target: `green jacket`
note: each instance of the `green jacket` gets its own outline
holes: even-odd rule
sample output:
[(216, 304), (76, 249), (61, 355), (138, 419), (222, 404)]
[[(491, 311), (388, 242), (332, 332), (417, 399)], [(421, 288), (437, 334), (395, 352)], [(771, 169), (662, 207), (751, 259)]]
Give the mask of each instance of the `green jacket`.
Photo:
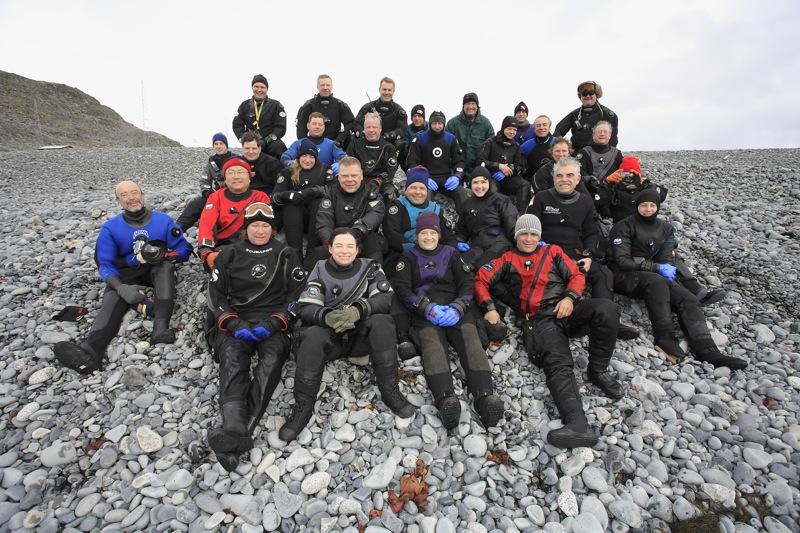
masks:
[(469, 120), (463, 112), (449, 120), (446, 125), (446, 130), (456, 135), (459, 143), (464, 151), (465, 161), (465, 171), (469, 172), (474, 167), (478, 152), (481, 145), (486, 139), (493, 137), (495, 132), (489, 120), (481, 114), (479, 109), (474, 119)]

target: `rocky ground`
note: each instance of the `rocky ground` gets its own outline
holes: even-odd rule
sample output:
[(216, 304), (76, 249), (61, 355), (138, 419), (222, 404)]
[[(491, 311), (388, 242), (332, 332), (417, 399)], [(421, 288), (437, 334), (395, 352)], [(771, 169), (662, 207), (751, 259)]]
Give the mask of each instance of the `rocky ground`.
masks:
[[(706, 284), (728, 288), (727, 300), (706, 311), (713, 333), (725, 352), (751, 360), (747, 371), (716, 370), (691, 359), (672, 367), (655, 354), (649, 336), (617, 345), (613, 367), (630, 389), (624, 398), (614, 403), (582, 379), (587, 362), (582, 340), (573, 343), (587, 415), (602, 436), (595, 449), (559, 450), (545, 444), (544, 434), (559, 423), (540, 371), (532, 369), (514, 337), (491, 355), (497, 387), (509, 408), (506, 422), (487, 432), (465, 402), (461, 425), (449, 436), (441, 426), (424, 383), (419, 359), (404, 363), (404, 389), (420, 411), (410, 423), (396, 420), (379, 400), (370, 370), (341, 361), (328, 365), (315, 419), (294, 444), (280, 443), (276, 431), (289, 411), (294, 363), (286, 364), (283, 382), (265, 416), (254, 449), (233, 474), (225, 473), (210, 454), (190, 458), (189, 445), (218, 423), (215, 366), (201, 339), (202, 273), (196, 260), (179, 268), (180, 303), (172, 322), (180, 330), (175, 346), (149, 346), (150, 323), (130, 313), (109, 351), (105, 369), (85, 379), (57, 365), (51, 347), (56, 341), (81, 338), (97, 309), (101, 289), (93, 259), (93, 244), (101, 222), (117, 212), (112, 185), (120, 179), (139, 178), (149, 204), (176, 215), (192, 193), (206, 157), (204, 149), (156, 149), (0, 153), (0, 222), (0, 438), (0, 531), (158, 531), (365, 530), (401, 532), (500, 531), (592, 532), (659, 531), (791, 532), (800, 530), (800, 375), (800, 281), (800, 150), (640, 153), (650, 178), (671, 187), (665, 211), (679, 229), (682, 250)], [(411, 472), (419, 458), (425, 463), (428, 495), (391, 511), (388, 489), (398, 489), (401, 476)], [(53, 314), (69, 304), (89, 306), (89, 317), (77, 323), (54, 321)], [(647, 324), (642, 305), (623, 300), (627, 323)]]

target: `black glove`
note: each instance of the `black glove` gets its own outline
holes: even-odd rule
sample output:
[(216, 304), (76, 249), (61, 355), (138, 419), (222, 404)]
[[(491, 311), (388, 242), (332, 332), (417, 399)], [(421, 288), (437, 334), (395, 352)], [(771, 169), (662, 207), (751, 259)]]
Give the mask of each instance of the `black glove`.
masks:
[(131, 305), (141, 302), (145, 299), (145, 292), (144, 294), (145, 287), (137, 285), (133, 285), (121, 283), (114, 288), (120, 297), (127, 303)]
[(289, 202), (289, 199), (292, 191), (280, 191), (272, 194), (271, 198), (273, 202), (277, 205), (284, 205)]

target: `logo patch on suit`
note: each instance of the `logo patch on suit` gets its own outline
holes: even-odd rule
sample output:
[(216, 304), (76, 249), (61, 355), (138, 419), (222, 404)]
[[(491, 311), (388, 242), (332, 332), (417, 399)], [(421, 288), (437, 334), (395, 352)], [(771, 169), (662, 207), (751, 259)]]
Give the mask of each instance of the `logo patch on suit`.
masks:
[(435, 147), (432, 151), (432, 155), (437, 158), (441, 157), (443, 152), (441, 148), (442, 147)]
[(396, 266), (396, 271), (400, 272), (401, 271), (405, 268), (405, 263), (401, 261), (402, 262), (398, 262)]
[(545, 206), (544, 213), (547, 214), (560, 214), (560, 209), (556, 207), (547, 205), (549, 206)]
[(394, 205), (389, 208), (389, 214), (393, 215), (398, 213), (399, 211), (398, 207), (395, 205)]
[(291, 275), (292, 279), (296, 281), (301, 281), (305, 278), (306, 274), (304, 269), (300, 267), (296, 267), (292, 270)]
[(613, 240), (613, 244), (616, 245), (618, 245), (622, 243), (622, 239), (620, 238), (616, 238)]
[(328, 199), (324, 199), (321, 203), (321, 207), (324, 208), (331, 208), (332, 204), (330, 200)]
[(251, 270), (251, 276), (255, 279), (259, 279), (265, 276), (267, 272), (266, 266), (262, 264), (256, 264)]

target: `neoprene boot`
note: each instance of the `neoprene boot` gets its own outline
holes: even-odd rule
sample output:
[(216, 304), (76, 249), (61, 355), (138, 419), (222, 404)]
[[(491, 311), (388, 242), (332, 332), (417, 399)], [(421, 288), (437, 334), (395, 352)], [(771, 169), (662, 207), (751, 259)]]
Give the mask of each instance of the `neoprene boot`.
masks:
[(505, 411), (505, 404), (497, 394), (492, 393), (475, 398), (474, 406), (480, 417), (483, 424), (486, 428), (497, 426), (499, 422), (503, 419)]
[(716, 345), (708, 345), (708, 346), (692, 351), (698, 360), (710, 363), (715, 367), (727, 367), (733, 370), (739, 370), (747, 367), (747, 361), (735, 357), (727, 356), (720, 352)]
[(706, 289), (703, 289), (696, 295), (702, 307), (710, 306), (723, 300), (727, 296), (727, 292), (723, 289), (719, 288), (710, 290)]
[(582, 407), (581, 401), (574, 375), (571, 369), (565, 369), (546, 381), (562, 420), (563, 427), (550, 431), (547, 436), (548, 443), (559, 448), (591, 447), (596, 444), (598, 439), (594, 432), (590, 429)]
[(397, 358), (392, 349), (391, 354), (387, 353), (381, 354), (372, 354), (372, 364), (375, 374), (377, 383), (383, 402), (398, 416), (405, 418), (411, 417), (415, 412), (414, 406), (410, 404), (400, 390), (398, 377)]
[(613, 399), (620, 399), (624, 395), (622, 387), (615, 377), (607, 370), (599, 372), (593, 371), (590, 367), (587, 371), (587, 376), (590, 382), (595, 385), (603, 391), (605, 395)]
[(455, 395), (453, 387), (452, 376), (448, 373), (441, 373), (443, 374), (427, 375), (426, 380), (434, 398), (434, 403), (437, 408), (444, 427), (447, 429), (451, 429), (457, 426), (460, 418), (461, 410), (460, 402)]
[(297, 435), (307, 426), (312, 416), (317, 394), (320, 386), (320, 381), (310, 381), (302, 379), (296, 377), (294, 385), (294, 397), (295, 401), (291, 413), (279, 432), (279, 438), (285, 442), (290, 442), (296, 439)]
[(632, 326), (620, 323), (617, 334), (617, 339), (624, 340), (631, 340), (635, 339), (639, 337), (640, 333), (639, 329)]
[(221, 411), (223, 422), (222, 427), (210, 431), (208, 435), (209, 445), (215, 453), (238, 453), (249, 451), (253, 446), (253, 442), (247, 427), (247, 413), (245, 401), (234, 400), (236, 401), (229, 401), (221, 405)]
[(398, 355), (401, 360), (405, 361), (417, 356), (417, 351), (415, 346), (413, 342), (408, 339), (403, 339), (397, 346)]
[(102, 370), (102, 357), (97, 355), (95, 351), (86, 343), (76, 344), (71, 342), (63, 341), (55, 344), (53, 349), (56, 357), (59, 362), (66, 367), (74, 370), (81, 374), (90, 374), (96, 370)]
[(174, 308), (174, 300), (170, 298), (157, 298), (154, 305), (154, 323), (151, 338), (151, 344), (155, 344), (162, 343), (171, 344), (175, 342), (175, 336), (174, 332), (170, 327), (170, 321)]
[(237, 452), (228, 453), (222, 452), (214, 452), (220, 465), (228, 472), (232, 472), (238, 467), (240, 454)]

